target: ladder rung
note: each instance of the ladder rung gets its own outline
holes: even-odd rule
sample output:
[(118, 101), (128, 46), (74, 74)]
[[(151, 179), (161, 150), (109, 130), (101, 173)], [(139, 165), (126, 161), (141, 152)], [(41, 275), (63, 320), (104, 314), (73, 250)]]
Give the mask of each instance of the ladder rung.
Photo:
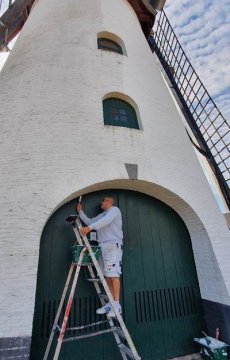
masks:
[(111, 333), (112, 331), (111, 327), (110, 329), (100, 331), (91, 333), (89, 334), (82, 335), (73, 337), (70, 337), (63, 340), (63, 344), (65, 342), (75, 341), (73, 340), (78, 340), (91, 337), (104, 334), (107, 333)]
[(138, 358), (135, 358), (131, 350), (125, 345), (121, 343), (122, 344), (118, 344), (118, 346), (120, 350), (120, 351), (124, 352), (127, 356), (130, 356), (128, 357), (135, 360)]
[(101, 282), (100, 278), (88, 278), (86, 279), (90, 282)]
[(66, 332), (68, 329), (68, 331), (72, 331), (79, 330), (91, 327), (100, 325), (101, 324), (109, 323), (109, 321), (107, 320), (102, 320), (104, 321), (99, 321), (97, 322), (84, 325), (75, 327), (72, 327), (66, 328)]

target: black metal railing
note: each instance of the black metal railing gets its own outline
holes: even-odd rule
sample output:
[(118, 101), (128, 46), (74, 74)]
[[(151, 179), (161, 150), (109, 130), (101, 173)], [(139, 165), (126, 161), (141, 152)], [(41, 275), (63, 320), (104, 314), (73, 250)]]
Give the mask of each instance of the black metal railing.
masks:
[(164, 11), (162, 11), (158, 20), (156, 30), (149, 38), (149, 44), (151, 48), (157, 55), (171, 83), (171, 85), (175, 91), (181, 103), (188, 122), (199, 144), (202, 154), (206, 156), (215, 174), (228, 206), (230, 209), (230, 125), (223, 116), (203, 84), (190, 62), (178, 40), (168, 19)]

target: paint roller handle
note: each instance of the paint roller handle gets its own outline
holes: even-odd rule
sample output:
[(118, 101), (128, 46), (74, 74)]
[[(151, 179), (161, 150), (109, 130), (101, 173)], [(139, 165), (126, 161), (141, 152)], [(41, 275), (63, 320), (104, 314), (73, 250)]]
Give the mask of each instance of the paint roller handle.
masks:
[(82, 196), (80, 196), (77, 204), (75, 205), (75, 209), (78, 214), (82, 208), (81, 204)]

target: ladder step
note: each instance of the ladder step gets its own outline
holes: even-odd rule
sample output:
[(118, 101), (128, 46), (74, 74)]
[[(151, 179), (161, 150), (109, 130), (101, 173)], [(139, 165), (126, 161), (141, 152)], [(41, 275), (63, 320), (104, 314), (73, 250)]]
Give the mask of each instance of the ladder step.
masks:
[(101, 282), (100, 278), (87, 278), (87, 281), (92, 282)]
[(77, 220), (78, 219), (78, 215), (71, 215), (69, 216), (65, 219), (65, 220), (70, 223), (72, 223), (72, 222)]
[(137, 358), (136, 356), (135, 358), (131, 350), (125, 345), (121, 343), (122, 344), (118, 344), (118, 346), (121, 352), (125, 353), (130, 359), (132, 359), (137, 360), (142, 358), (139, 357)]
[(124, 339), (126, 339), (126, 338), (121, 328), (117, 326), (113, 327), (112, 326), (112, 330), (117, 333), (118, 336)]
[(109, 300), (107, 295), (105, 294), (98, 294), (98, 295), (100, 299)]

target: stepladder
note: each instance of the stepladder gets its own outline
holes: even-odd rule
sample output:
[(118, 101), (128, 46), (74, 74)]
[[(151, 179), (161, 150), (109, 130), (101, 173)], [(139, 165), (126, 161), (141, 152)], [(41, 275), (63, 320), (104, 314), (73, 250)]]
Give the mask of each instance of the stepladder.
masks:
[[(140, 360), (141, 358), (138, 354), (134, 344), (120, 312), (114, 302), (113, 298), (106, 281), (98, 261), (100, 254), (100, 246), (91, 246), (87, 236), (80, 236), (80, 230), (82, 226), (79, 216), (71, 215), (66, 220), (72, 227), (77, 240), (73, 248), (73, 257), (61, 298), (52, 327), (43, 360), (58, 360), (62, 347), (66, 342), (75, 341), (80, 341), (84, 339), (110, 333), (114, 338), (116, 344), (120, 354), (121, 359), (127, 360), (131, 359)], [(107, 313), (105, 319), (93, 323), (89, 323), (76, 327), (68, 327), (68, 322), (75, 293), (77, 296), (77, 284), (82, 267), (84, 267), (88, 274), (87, 278), (93, 285), (100, 302), (103, 307), (108, 301), (115, 315), (111, 318)], [(76, 335), (76, 331), (85, 329), (84, 334)], [(51, 349), (52, 343), (55, 348), (54, 355), (51, 355)], [(102, 330), (100, 326), (106, 323), (106, 327)], [(94, 331), (86, 331), (91, 328), (98, 329)], [(60, 316), (64, 312), (64, 316)], [(68, 331), (68, 336), (66, 335)]]

